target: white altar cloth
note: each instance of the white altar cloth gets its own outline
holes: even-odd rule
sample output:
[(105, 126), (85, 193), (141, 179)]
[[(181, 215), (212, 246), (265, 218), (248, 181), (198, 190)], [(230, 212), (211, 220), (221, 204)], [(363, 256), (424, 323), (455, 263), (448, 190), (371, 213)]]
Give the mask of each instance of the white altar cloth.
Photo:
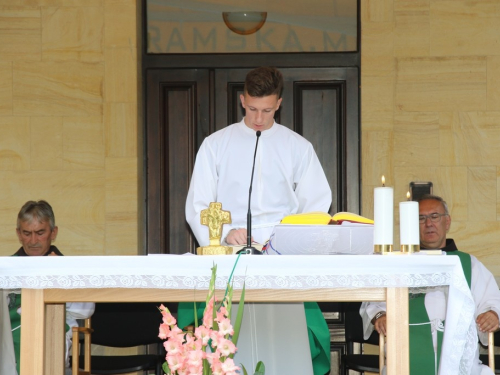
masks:
[[(295, 289), (300, 290), (330, 288), (365, 288), (398, 287), (420, 288), (442, 285), (450, 285), (440, 371), (441, 375), (469, 374), (477, 343), (476, 325), (473, 319), (474, 303), (458, 258), (450, 256), (421, 255), (399, 256), (361, 255), (325, 256), (319, 255), (271, 256), (241, 256), (234, 272), (234, 289), (241, 289), (245, 281), (246, 289)], [(207, 290), (213, 264), (217, 264), (217, 288), (224, 289), (238, 256), (188, 256), (162, 255), (154, 256), (22, 257), (0, 257), (0, 289), (13, 289), (17, 288), (36, 289), (123, 288), (189, 289)]]

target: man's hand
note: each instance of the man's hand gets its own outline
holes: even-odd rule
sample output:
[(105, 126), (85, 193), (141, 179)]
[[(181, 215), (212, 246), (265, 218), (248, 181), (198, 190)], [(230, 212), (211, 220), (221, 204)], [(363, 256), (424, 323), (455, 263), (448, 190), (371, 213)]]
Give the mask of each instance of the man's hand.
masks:
[(477, 317), (476, 321), (479, 331), (484, 332), (493, 332), (499, 329), (499, 318), (496, 312), (495, 312), (491, 310), (481, 314)]
[(387, 326), (386, 315), (383, 315), (374, 322), (374, 327), (377, 332), (386, 336), (387, 332), (386, 330)]
[[(228, 234), (226, 238), (226, 243), (229, 245), (246, 245), (247, 241), (247, 230), (243, 228), (239, 228), (241, 229), (232, 229)], [(252, 243), (253, 241), (253, 236), (251, 239)]]

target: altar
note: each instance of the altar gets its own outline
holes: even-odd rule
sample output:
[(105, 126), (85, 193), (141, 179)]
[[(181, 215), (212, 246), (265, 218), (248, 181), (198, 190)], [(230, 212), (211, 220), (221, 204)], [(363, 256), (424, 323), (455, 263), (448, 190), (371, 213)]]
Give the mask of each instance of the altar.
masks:
[[(244, 283), (246, 288), (245, 302), (364, 301), (387, 301), (388, 334), (387, 339), (387, 375), (408, 375), (408, 288), (421, 288), (444, 285), (450, 286), (440, 370), (441, 375), (467, 374), (471, 364), (470, 354), (475, 352), (477, 341), (476, 327), (473, 320), (474, 303), (460, 264), (458, 257), (416, 255), (404, 256), (356, 255), (331, 256), (317, 255), (297, 255), (293, 256), (241, 256), (233, 272), (234, 300), (238, 300)], [(5, 257), (0, 260), (0, 289), (22, 288), (23, 300), (21, 350), (21, 375), (63, 375), (64, 302), (115, 302), (204, 301), (211, 274), (210, 268), (217, 263), (217, 288), (222, 296), (238, 256), (193, 256), (159, 255), (155, 256)]]

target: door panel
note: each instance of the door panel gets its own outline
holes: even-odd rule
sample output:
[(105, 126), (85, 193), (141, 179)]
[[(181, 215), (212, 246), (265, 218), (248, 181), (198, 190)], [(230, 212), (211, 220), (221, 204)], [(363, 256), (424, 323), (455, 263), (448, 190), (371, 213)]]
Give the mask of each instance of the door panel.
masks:
[(209, 134), (209, 98), (208, 94), (209, 80), (208, 71), (192, 70), (150, 70), (147, 75), (148, 95), (146, 136), (147, 152), (147, 253), (184, 253), (194, 248), (195, 244), (185, 220), (184, 208), (196, 152), (203, 139)]
[[(148, 220), (147, 241), (148, 253), (182, 253), (195, 250), (195, 242), (185, 221), (184, 206), (196, 153), (203, 139), (209, 134), (241, 119), (244, 114), (239, 98), (248, 69), (165, 69), (147, 71), (147, 123), (146, 128), (147, 150), (148, 190), (147, 215)], [(281, 108), (276, 114), (276, 121), (304, 136), (313, 144), (327, 176), (333, 195), (331, 213), (342, 211), (359, 212), (359, 126), (358, 103), (358, 68), (281, 68), (285, 82)]]

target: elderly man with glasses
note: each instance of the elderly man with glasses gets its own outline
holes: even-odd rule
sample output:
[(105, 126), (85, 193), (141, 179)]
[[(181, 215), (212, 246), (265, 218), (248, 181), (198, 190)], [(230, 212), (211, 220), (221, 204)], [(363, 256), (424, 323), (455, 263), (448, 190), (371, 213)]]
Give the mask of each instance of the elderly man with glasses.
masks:
[[(440, 249), (448, 255), (459, 256), (464, 273), (476, 305), (475, 316), (481, 342), (487, 346), (487, 333), (495, 331), (499, 328), (500, 302), (500, 293), (497, 283), (489, 270), (473, 256), (458, 250), (453, 239), (447, 239), (446, 234), (451, 226), (451, 219), (446, 202), (441, 197), (433, 195), (424, 195), (419, 200), (420, 245), (422, 249)], [(446, 296), (447, 290), (443, 288), (436, 288), (421, 294), (411, 295), (409, 303), (410, 317), (410, 375), (421, 375), (437, 374), (439, 367), (440, 351), (443, 333), (439, 326), (443, 327), (446, 311)], [(368, 338), (374, 329), (385, 336), (387, 326), (385, 312), (385, 303), (363, 303), (360, 310), (363, 321), (365, 338)], [(479, 351), (477, 351), (471, 374), (476, 375), (494, 374), (491, 370), (479, 361)]]

